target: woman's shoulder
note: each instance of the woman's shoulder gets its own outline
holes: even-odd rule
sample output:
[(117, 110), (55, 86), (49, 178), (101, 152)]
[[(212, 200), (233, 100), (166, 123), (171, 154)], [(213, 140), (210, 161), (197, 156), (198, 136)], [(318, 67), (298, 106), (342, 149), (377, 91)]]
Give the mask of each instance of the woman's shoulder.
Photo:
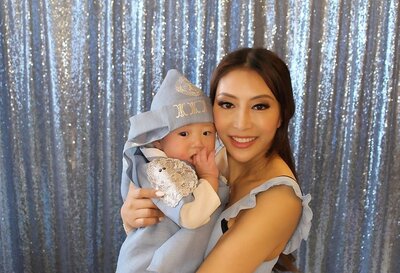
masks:
[(269, 179), (264, 182), (258, 186), (251, 190), (250, 195), (256, 195), (262, 192), (266, 192), (266, 191), (274, 189), (275, 191), (286, 195), (290, 192), (290, 194), (294, 192), (296, 196), (301, 197), (302, 195), (301, 190), (296, 180), (292, 177), (288, 175), (281, 175)]
[[(276, 211), (288, 216), (285, 220), (290, 221), (289, 218), (296, 219), (296, 224), (292, 235), (283, 250), (283, 254), (288, 254), (299, 248), (302, 240), (306, 240), (310, 231), (313, 214), (309, 204), (311, 200), (311, 195), (309, 194), (303, 195), (299, 185), (293, 178), (286, 176), (280, 176), (271, 179), (254, 189), (250, 195), (254, 195), (255, 202), (254, 207), (259, 206), (262, 210), (263, 204), (273, 202), (272, 206), (269, 204), (269, 208), (273, 207)], [(259, 198), (255, 198), (258, 194)]]
[(269, 179), (260, 185), (252, 189), (249, 194), (224, 211), (225, 219), (236, 218), (238, 215), (247, 211), (254, 211), (253, 216), (258, 219), (257, 222), (259, 222), (261, 217), (268, 217), (275, 218), (274, 216), (285, 224), (294, 223), (294, 230), (293, 234), (283, 250), (285, 254), (291, 253), (300, 246), (301, 241), (307, 238), (311, 226), (311, 222), (313, 214), (309, 204), (311, 197), (309, 194), (303, 195), (297, 182), (292, 178), (288, 176), (280, 176)]
[(246, 198), (252, 203), (252, 208), (263, 203), (273, 203), (272, 206), (280, 206), (284, 205), (287, 206), (291, 205), (294, 210), (296, 210), (296, 207), (300, 209), (305, 207), (309, 208), (308, 204), (311, 199), (310, 194), (304, 196), (299, 185), (295, 179), (289, 176), (282, 175), (280, 176), (274, 177), (266, 181), (260, 185), (251, 190), (249, 194)]
[(266, 206), (270, 209), (279, 210), (284, 210), (288, 212), (285, 215), (296, 217), (300, 214), (302, 205), (301, 201), (302, 195), (300, 188), (297, 183), (294, 179), (288, 176), (279, 176), (270, 179), (265, 182), (257, 187), (252, 189), (248, 197), (254, 201), (254, 207), (259, 206)]
[(313, 214), (312, 210), (309, 204), (311, 200), (311, 194), (303, 194), (298, 183), (293, 178), (289, 177), (282, 176), (280, 177), (276, 177), (270, 180), (259, 186), (259, 189), (254, 189), (254, 193), (259, 192), (266, 192), (273, 189), (279, 189), (276, 194), (281, 194), (282, 197), (289, 198), (290, 192), (294, 193), (294, 197), (300, 200), (301, 208), (300, 216), (296, 228), (293, 233), (290, 239), (286, 245), (283, 251), (284, 254), (289, 254), (299, 248), (302, 240), (306, 240), (310, 231)]
[(238, 215), (240, 211), (254, 208), (258, 202), (261, 201), (256, 199), (261, 195), (267, 195), (264, 193), (268, 193), (268, 195), (279, 195), (280, 198), (287, 198), (285, 197), (293, 198), (293, 193), (298, 197), (302, 196), (300, 189), (296, 181), (292, 178), (288, 176), (279, 176), (270, 179), (257, 186), (250, 190), (250, 192), (237, 201), (228, 208), (225, 213), (229, 215), (228, 218), (234, 218)]

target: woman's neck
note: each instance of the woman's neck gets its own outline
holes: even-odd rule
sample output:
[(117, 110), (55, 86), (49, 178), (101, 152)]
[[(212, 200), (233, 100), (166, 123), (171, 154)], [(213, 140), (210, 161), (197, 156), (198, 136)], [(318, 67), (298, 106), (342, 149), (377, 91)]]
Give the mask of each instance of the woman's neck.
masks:
[(262, 179), (268, 166), (270, 162), (274, 156), (273, 155), (268, 157), (264, 156), (259, 158), (255, 158), (247, 162), (239, 162), (234, 159), (228, 155), (228, 165), (229, 167), (228, 180), (233, 186), (237, 181), (242, 180), (247, 180)]

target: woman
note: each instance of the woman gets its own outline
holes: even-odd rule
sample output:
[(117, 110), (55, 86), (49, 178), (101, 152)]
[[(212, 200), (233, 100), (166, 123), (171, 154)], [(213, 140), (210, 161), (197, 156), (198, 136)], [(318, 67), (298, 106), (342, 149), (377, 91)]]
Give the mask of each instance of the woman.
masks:
[[(217, 151), (216, 159), (221, 173), (229, 180), (230, 196), (228, 204), (216, 223), (210, 239), (205, 260), (197, 272), (271, 272), (281, 253), (289, 254), (298, 248), (302, 239), (306, 239), (311, 225), (312, 212), (308, 205), (311, 196), (303, 196), (296, 181), (296, 173), (288, 137), (288, 124), (294, 113), (294, 103), (290, 75), (285, 63), (273, 53), (263, 48), (245, 48), (232, 52), (224, 57), (213, 74), (210, 86), (210, 96), (213, 103), (214, 120), (218, 135), (224, 146)], [(131, 190), (128, 198), (120, 211), (125, 225), (131, 228), (151, 224), (162, 217), (148, 198), (156, 196), (153, 190)], [(291, 269), (288, 263), (285, 267)]]

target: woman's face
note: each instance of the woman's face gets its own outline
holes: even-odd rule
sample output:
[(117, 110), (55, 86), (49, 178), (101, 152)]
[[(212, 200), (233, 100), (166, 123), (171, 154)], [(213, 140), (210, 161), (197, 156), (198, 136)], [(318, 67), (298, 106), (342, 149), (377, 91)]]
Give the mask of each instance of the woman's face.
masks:
[(276, 131), (280, 125), (280, 107), (278, 102), (272, 92), (258, 73), (252, 70), (244, 68), (240, 68), (232, 71), (222, 77), (218, 84), (213, 109), (215, 124), (218, 134), (225, 146), (230, 157), (239, 162), (244, 163), (252, 160), (256, 160), (265, 156), (274, 138)]

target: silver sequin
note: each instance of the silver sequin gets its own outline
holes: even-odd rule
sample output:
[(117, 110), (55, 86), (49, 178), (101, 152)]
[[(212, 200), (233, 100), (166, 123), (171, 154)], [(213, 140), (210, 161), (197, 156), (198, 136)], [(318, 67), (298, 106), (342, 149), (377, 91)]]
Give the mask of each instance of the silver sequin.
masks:
[(229, 51), (245, 46), (263, 46), (273, 50), (285, 59), (290, 68), (296, 105), (296, 113), (290, 125), (291, 142), (303, 191), (312, 195), (313, 223), (309, 238), (296, 253), (301, 272), (397, 272), (400, 267), (399, 251), (400, 229), (400, 91), (399, 87), (400, 47), (400, 9), (398, 0), (329, 1), (267, 0), (221, 0), (217, 1), (187, 0), (98, 0), (94, 1), (50, 0), (0, 0), (0, 272), (114, 272), (117, 255), (124, 236), (119, 212), (122, 204), (119, 187), (122, 151), (129, 127), (128, 117), (150, 108), (151, 100), (168, 69), (176, 68), (207, 93), (211, 74), (219, 60)]
[(182, 198), (193, 192), (198, 183), (198, 178), (193, 168), (181, 160), (169, 158), (156, 158), (146, 165), (146, 171), (150, 182), (155, 189), (162, 191), (165, 195), (161, 198), (168, 206), (175, 207)]

